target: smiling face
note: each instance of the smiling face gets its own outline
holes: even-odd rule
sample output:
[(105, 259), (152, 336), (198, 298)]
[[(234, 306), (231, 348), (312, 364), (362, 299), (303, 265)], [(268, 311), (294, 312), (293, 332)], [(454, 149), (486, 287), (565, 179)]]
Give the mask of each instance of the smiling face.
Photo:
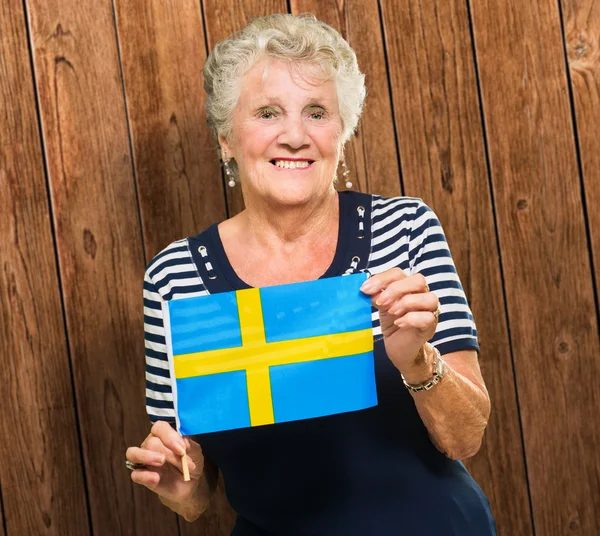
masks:
[(229, 158), (234, 157), (237, 163), (245, 200), (248, 206), (257, 196), (269, 204), (290, 205), (306, 204), (325, 196), (333, 190), (333, 180), (341, 151), (340, 138), (342, 127), (335, 84), (332, 80), (323, 81), (309, 75), (308, 69), (297, 70), (281, 60), (266, 59), (257, 63), (244, 77), (238, 103), (234, 112), (232, 131), (229, 141), (219, 134), (219, 142)]

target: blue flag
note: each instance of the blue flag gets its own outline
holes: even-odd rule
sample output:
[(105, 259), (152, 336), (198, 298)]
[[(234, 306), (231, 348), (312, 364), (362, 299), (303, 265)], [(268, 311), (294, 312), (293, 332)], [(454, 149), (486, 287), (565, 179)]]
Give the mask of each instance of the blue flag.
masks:
[(175, 383), (173, 390), (178, 430), (185, 436), (311, 418), (367, 408), (377, 404), (374, 370), (371, 307), (370, 298), (359, 290), (367, 276), (363, 273), (306, 282), (243, 290), (167, 301), (163, 305), (169, 363)]

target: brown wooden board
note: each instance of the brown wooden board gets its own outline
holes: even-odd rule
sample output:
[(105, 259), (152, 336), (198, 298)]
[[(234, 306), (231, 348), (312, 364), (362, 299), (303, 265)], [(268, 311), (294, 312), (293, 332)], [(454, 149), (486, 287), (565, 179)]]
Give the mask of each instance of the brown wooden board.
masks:
[(0, 536), (6, 536), (5, 525), (3, 513), (3, 507), (1, 497), (0, 498)]
[(509, 319), (510, 334), (515, 364), (535, 529), (538, 535), (571, 534), (594, 535), (600, 532), (600, 482), (598, 478), (600, 430), (600, 387), (593, 379), (600, 375), (598, 328), (584, 219), (558, 6), (554, 0), (541, 0), (537, 2), (471, 2), (471, 8), (482, 94)]
[[(587, 223), (590, 233), (596, 285), (600, 280), (600, 205), (600, 0), (561, 0), (566, 44), (568, 56), (570, 80), (576, 113), (577, 133), (584, 183), (585, 199), (587, 207)], [(595, 470), (600, 475), (600, 466)], [(595, 290), (597, 295), (599, 291), (597, 285)]]
[[(201, 71), (207, 54), (200, 5), (196, 0), (173, 1), (117, 0), (115, 6), (128, 113), (134, 149), (135, 165), (145, 242), (146, 262), (172, 241), (197, 234), (213, 223), (226, 217), (225, 200), (216, 143), (206, 125), (205, 96)], [(215, 498), (210, 509), (193, 525), (180, 518), (180, 534), (229, 535), (233, 526), (234, 514), (221, 490)]]
[(422, 198), (437, 214), (442, 224), (477, 325), (481, 349), (480, 364), (492, 401), (492, 414), (481, 451), (466, 464), (489, 498), (500, 534), (529, 535), (532, 531), (522, 444), (506, 320), (496, 236), (488, 180), (468, 17), (464, 3), (459, 1), (433, 2), (405, 0), (401, 8), (393, 1), (381, 2), (397, 131), (406, 194)]
[[(365, 75), (367, 94), (364, 111), (355, 134), (345, 148), (346, 160), (354, 190), (389, 196), (400, 195), (400, 178), (384, 50), (378, 6), (376, 0), (360, 1), (354, 0), (342, 2), (331, 0), (326, 1), (308, 0), (292, 0), (291, 5), (293, 14), (310, 12), (340, 32), (353, 48), (357, 56), (359, 68)], [(344, 181), (340, 170), (338, 188), (345, 189)]]
[[(254, 17), (268, 15), (274, 13), (287, 13), (287, 4), (285, 0), (202, 0), (209, 51), (213, 48), (217, 42), (227, 37), (233, 33), (244, 28), (250, 19)], [(229, 217), (243, 211), (244, 205), (239, 183), (233, 188), (226, 186), (226, 194)]]
[(0, 520), (0, 534), (4, 534), (4, 523), (10, 535), (69, 535), (78, 536), (90, 534), (75, 408), (58, 282), (33, 83), (27, 40), (26, 19), (21, 2), (1, 2), (0, 7), (0, 214), (0, 311), (0, 365), (2, 369), (0, 427), (0, 479), (2, 490)]
[[(0, 536), (6, 536), (5, 526), (5, 522), (3, 514), (3, 505), (2, 498), (0, 495)], [(0, 484), (0, 490), (1, 488), (1, 482)]]
[(111, 0), (29, 0), (28, 5), (38, 92), (39, 96), (62, 284), (84, 454), (93, 532), (102, 535), (135, 534), (177, 534), (175, 515), (162, 508), (156, 496), (130, 481), (130, 473), (124, 466), (126, 448), (141, 442), (149, 430), (144, 405), (144, 377), (142, 307), (142, 288), (144, 261), (118, 57), (114, 17)]
[(115, 4), (123, 73), (131, 131), (147, 261), (172, 241), (197, 234), (213, 223), (225, 219), (225, 200), (216, 142), (206, 126), (205, 97), (201, 72), (206, 56), (206, 50), (200, 6), (198, 0), (116, 0)]

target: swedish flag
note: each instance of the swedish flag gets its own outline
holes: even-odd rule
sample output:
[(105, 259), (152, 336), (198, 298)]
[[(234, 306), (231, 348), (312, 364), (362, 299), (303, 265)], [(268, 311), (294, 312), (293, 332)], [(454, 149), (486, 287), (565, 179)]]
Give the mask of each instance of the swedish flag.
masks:
[(244, 290), (168, 301), (163, 305), (171, 376), (176, 379), (173, 391), (179, 431), (184, 435), (190, 435), (311, 418), (366, 408), (377, 404), (374, 372), (371, 309), (370, 299), (359, 290), (366, 277), (365, 273), (306, 282)]

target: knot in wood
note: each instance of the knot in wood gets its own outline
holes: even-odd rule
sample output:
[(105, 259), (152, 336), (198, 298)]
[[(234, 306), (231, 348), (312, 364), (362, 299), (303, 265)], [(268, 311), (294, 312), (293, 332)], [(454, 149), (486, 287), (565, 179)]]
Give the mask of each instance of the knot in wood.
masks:
[(83, 243), (85, 252), (93, 259), (95, 258), (97, 250), (97, 245), (94, 236), (90, 230), (86, 228), (83, 233)]
[(578, 31), (568, 43), (568, 56), (571, 67), (575, 67), (583, 65), (594, 64), (600, 61), (600, 50), (597, 41), (585, 31)]

